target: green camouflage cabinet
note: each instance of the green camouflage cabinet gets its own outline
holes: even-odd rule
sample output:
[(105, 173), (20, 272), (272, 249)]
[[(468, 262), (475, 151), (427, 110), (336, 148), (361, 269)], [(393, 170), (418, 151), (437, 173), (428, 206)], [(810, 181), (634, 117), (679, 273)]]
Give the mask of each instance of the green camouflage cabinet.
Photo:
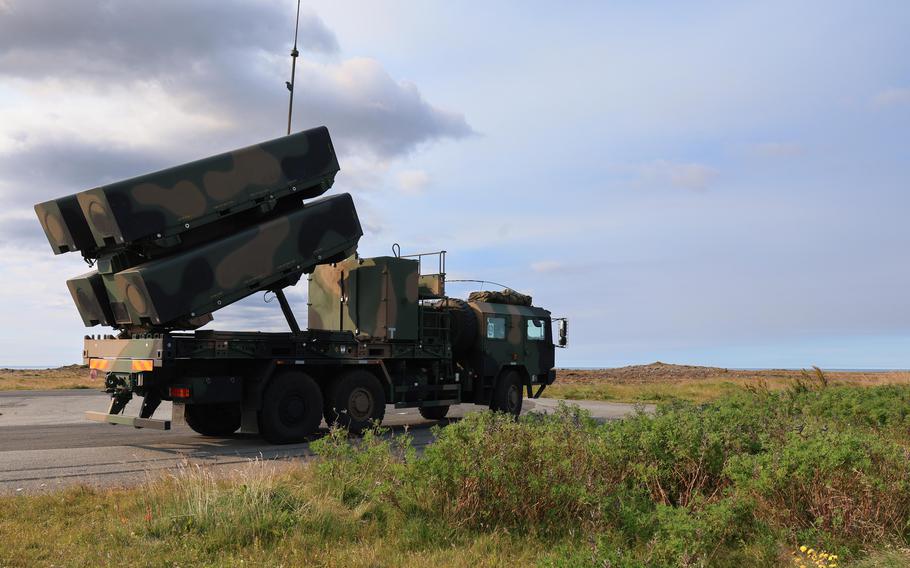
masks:
[(356, 335), (385, 340), (416, 340), (418, 336), (418, 261), (392, 257), (353, 258), (331, 265), (318, 266), (310, 277), (309, 288), (309, 329), (353, 331)]

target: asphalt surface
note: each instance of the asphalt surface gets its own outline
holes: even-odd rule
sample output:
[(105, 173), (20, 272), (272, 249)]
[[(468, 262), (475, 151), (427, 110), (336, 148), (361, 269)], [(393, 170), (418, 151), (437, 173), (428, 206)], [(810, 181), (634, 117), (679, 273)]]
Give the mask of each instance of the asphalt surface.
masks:
[[(254, 435), (239, 434), (228, 438), (202, 437), (183, 425), (175, 425), (171, 431), (136, 429), (128, 426), (103, 424), (84, 421), (84, 412), (88, 410), (106, 411), (109, 401), (108, 395), (89, 390), (61, 390), (57, 391), (16, 391), (0, 392), (0, 493), (35, 493), (77, 484), (100, 486), (126, 486), (144, 482), (186, 466), (202, 465), (226, 469), (256, 459), (280, 460), (289, 459), (305, 459), (312, 456), (307, 443), (273, 446)], [(431, 428), (436, 422), (423, 419), (415, 409), (396, 409), (388, 407), (383, 425), (394, 433), (408, 430), (418, 448), (433, 442)], [(635, 411), (635, 405), (588, 401), (569, 401), (590, 411), (595, 418), (618, 419)], [(549, 412), (556, 408), (558, 400), (541, 398), (536, 400), (525, 400), (523, 412)], [(450, 410), (449, 417), (456, 419), (484, 407), (460, 404)], [(170, 403), (163, 403), (153, 418), (170, 418)], [(124, 413), (133, 416), (138, 414), (139, 401), (133, 400)]]

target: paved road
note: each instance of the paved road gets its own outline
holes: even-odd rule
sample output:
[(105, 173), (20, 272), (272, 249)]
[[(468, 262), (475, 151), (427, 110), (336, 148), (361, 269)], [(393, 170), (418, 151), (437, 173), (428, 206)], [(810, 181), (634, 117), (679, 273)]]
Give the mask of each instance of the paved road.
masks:
[[(273, 446), (252, 435), (239, 435), (228, 438), (209, 438), (200, 436), (184, 426), (176, 425), (173, 431), (141, 430), (125, 426), (86, 422), (82, 415), (87, 410), (106, 411), (109, 399), (105, 394), (86, 390), (0, 392), (0, 493), (39, 492), (74, 484), (105, 485), (126, 485), (139, 483), (186, 465), (202, 464), (225, 468), (254, 459), (304, 459), (311, 455), (307, 443)], [(401, 431), (407, 426), (416, 446), (423, 446), (433, 441), (430, 429), (435, 423), (422, 418), (415, 409), (396, 409), (388, 407), (384, 424), (394, 432)], [(618, 419), (635, 411), (632, 405), (606, 402), (572, 401), (601, 419)], [(552, 411), (559, 402), (551, 399), (525, 400), (524, 411)], [(461, 405), (451, 409), (450, 416), (456, 418), (484, 407)], [(155, 414), (155, 418), (170, 418), (170, 404), (164, 402)], [(132, 401), (126, 410), (127, 415), (138, 415), (139, 401)]]

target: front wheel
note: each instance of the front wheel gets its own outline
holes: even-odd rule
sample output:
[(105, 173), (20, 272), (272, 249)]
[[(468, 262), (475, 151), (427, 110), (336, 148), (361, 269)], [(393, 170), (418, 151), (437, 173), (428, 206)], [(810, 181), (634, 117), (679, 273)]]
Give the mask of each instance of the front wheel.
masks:
[(281, 444), (301, 441), (317, 430), (322, 418), (323, 399), (318, 384), (307, 374), (297, 371), (288, 371), (275, 376), (271, 381), (265, 391), (259, 416), (259, 429), (263, 437), (270, 443)]
[(523, 400), (523, 382), (520, 374), (514, 370), (510, 370), (501, 375), (495, 386), (490, 405), (491, 410), (509, 413), (519, 417), (521, 411)]
[(241, 408), (239, 404), (187, 404), (184, 409), (184, 417), (187, 424), (190, 428), (201, 435), (217, 437), (229, 436), (238, 430), (241, 424)]

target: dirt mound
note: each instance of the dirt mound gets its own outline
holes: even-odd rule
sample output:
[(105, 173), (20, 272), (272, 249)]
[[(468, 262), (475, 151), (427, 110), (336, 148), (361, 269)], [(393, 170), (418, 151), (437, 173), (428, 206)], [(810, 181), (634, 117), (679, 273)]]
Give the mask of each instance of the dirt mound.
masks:
[(606, 380), (616, 383), (637, 383), (662, 382), (688, 380), (703, 380), (728, 375), (732, 372), (723, 368), (667, 364), (659, 361), (645, 365), (638, 365), (609, 369), (582, 370), (574, 369), (559, 369), (558, 374), (558, 380), (570, 382), (585, 382), (601, 380)]
[[(806, 380), (813, 380), (814, 370), (787, 369), (739, 370), (725, 368), (669, 364), (657, 362), (646, 365), (639, 365), (616, 368), (583, 370), (579, 369), (557, 369), (557, 382), (580, 384), (604, 382), (620, 384), (676, 383), (706, 381), (727, 381), (760, 380), (772, 381), (801, 379)], [(824, 375), (833, 382), (844, 381), (849, 382), (864, 381), (870, 384), (891, 384), (895, 382), (910, 382), (910, 373), (903, 371), (870, 372), (856, 371), (825, 371)]]

